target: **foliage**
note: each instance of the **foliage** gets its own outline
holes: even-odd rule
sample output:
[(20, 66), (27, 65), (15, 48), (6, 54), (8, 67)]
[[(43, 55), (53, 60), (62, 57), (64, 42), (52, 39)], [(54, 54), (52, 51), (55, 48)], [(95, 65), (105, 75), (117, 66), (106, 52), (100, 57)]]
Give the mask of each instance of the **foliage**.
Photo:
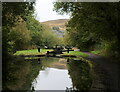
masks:
[[(113, 52), (116, 57), (115, 53), (116, 51), (118, 56), (119, 51), (120, 51), (118, 47), (120, 46), (119, 41), (120, 41), (119, 36), (120, 30), (119, 32), (120, 26), (119, 27), (120, 21), (118, 21), (120, 17), (118, 16), (120, 13), (120, 4), (118, 3), (93, 3), (87, 2), (89, 3), (85, 3), (75, 2), (77, 3), (69, 2), (55, 2), (54, 5), (54, 10), (59, 13), (61, 14), (66, 13), (70, 13), (71, 17), (70, 21), (68, 23), (67, 28), (68, 34), (70, 37), (71, 44), (73, 44), (73, 45), (81, 48), (81, 50), (87, 50), (85, 49), (92, 50), (93, 50), (95, 45), (98, 44), (102, 43), (107, 44), (109, 45), (106, 50), (108, 50), (108, 53), (112, 52), (110, 53), (112, 54)], [(102, 48), (104, 48), (103, 46)]]
[[(21, 24), (21, 17), (24, 21), (25, 20), (27, 15), (30, 14), (34, 13), (33, 12), (33, 4), (35, 3), (31, 2), (3, 2), (2, 5), (2, 61), (3, 61), (2, 65), (3, 69), (2, 67), (3, 76), (2, 74), (3, 78), (3, 83), (5, 83), (10, 80), (9, 78), (9, 74), (11, 74), (9, 70), (9, 63), (12, 57), (11, 54), (12, 51), (13, 53), (12, 47), (13, 49), (16, 44), (18, 49), (19, 46), (17, 45), (19, 44), (18, 41), (19, 39), (20, 41), (19, 37), (18, 37), (13, 40), (13, 38), (11, 38), (11, 33), (10, 33), (12, 29), (13, 34), (15, 33), (17, 34), (13, 36), (17, 36), (19, 34), (15, 31), (18, 30), (17, 26), (16, 25), (18, 23), (19, 25), (19, 21)], [(23, 35), (25, 33), (20, 32), (23, 30), (24, 26), (22, 26), (22, 30), (19, 29), (18, 33), (19, 32), (21, 34), (22, 34), (21, 38), (23, 36), (23, 40), (25, 38), (25, 39), (29, 36), (27, 35), (26, 37), (24, 36)], [(16, 26), (16, 27), (14, 30), (13, 32), (13, 27), (15, 27)], [(6, 85), (3, 85), (3, 89), (4, 87)], [(24, 31), (27, 32), (29, 31)], [(17, 43), (15, 43), (16, 41)]]
[[(51, 42), (47, 42), (47, 44), (52, 44), (57, 42), (55, 36), (54, 36), (51, 34), (47, 36), (49, 38), (47, 39), (46, 36), (45, 37), (46, 33), (42, 31), (49, 30), (50, 30), (50, 28), (41, 24), (36, 20), (32, 14), (33, 12), (33, 3), (31, 2), (24, 3), (26, 2), (22, 3), (3, 3), (3, 45), (3, 53), (4, 55), (11, 54), (11, 52), (15, 52), (17, 50), (27, 49), (31, 46), (32, 49), (34, 45), (34, 49), (37, 45), (44, 45), (45, 43), (44, 39), (46, 39), (48, 40), (50, 37), (50, 41)], [(9, 7), (9, 12), (8, 10)]]
[(10, 36), (10, 42), (8, 43), (12, 43), (10, 45), (14, 47), (12, 49), (16, 51), (19, 50), (23, 49), (27, 49), (30, 44), (31, 39), (30, 32), (26, 27), (26, 25), (25, 21), (20, 22), (16, 23), (16, 24), (12, 29), (9, 34)]
[[(2, 41), (3, 53), (2, 51), (3, 57), (6, 57), (7, 57), (9, 53), (9, 51), (11, 48), (10, 38), (9, 36), (10, 28), (11, 30), (13, 26), (14, 27), (16, 22), (18, 22), (21, 18), (25, 20), (27, 15), (30, 14), (32, 14), (33, 10), (33, 4), (35, 3), (31, 2), (18, 2), (20, 3), (16, 2), (3, 2), (2, 5), (3, 6), (2, 11), (2, 32), (3, 30), (2, 34), (4, 35), (2, 35), (3, 43)], [(4, 59), (6, 58), (4, 58), (2, 58)]]
[(29, 29), (27, 30), (30, 30), (30, 34), (32, 39), (31, 40), (31, 45), (36, 45), (34, 46), (39, 45), (41, 45), (42, 41), (42, 32), (44, 29), (42, 25), (42, 23), (41, 25), (39, 21), (38, 21), (33, 17), (29, 15), (28, 17), (27, 15), (27, 19), (26, 22), (27, 26), (25, 26)]
[(59, 38), (52, 32), (50, 27), (46, 25), (42, 24), (36, 20), (36, 19), (31, 16), (28, 16), (27, 19), (26, 23), (27, 25), (28, 30), (30, 30), (32, 40), (31, 38), (31, 45), (37, 46), (41, 46), (48, 45), (46, 46), (51, 47), (59, 43), (58, 39), (59, 41)]
[(66, 45), (65, 44), (64, 38), (60, 37), (58, 37), (57, 40), (58, 40), (57, 45), (62, 46)]
[(68, 32), (69, 31), (65, 31), (65, 34), (63, 40), (64, 40), (64, 44), (65, 46), (69, 45), (73, 45), (71, 39), (70, 40), (70, 36)]
[(55, 35), (55, 33), (50, 30), (44, 30), (42, 34), (43, 36), (43, 45), (47, 45), (48, 47), (52, 47), (56, 45), (63, 44), (61, 42), (63, 41)]

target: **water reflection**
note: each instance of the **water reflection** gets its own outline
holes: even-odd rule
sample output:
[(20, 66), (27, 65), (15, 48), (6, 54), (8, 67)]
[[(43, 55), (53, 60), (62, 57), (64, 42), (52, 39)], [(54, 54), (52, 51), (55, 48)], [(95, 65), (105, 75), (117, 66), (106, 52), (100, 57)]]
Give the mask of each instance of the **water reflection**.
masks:
[(35, 60), (35, 62), (30, 60), (26, 60), (23, 58), (18, 57), (10, 61), (8, 69), (9, 70), (6, 76), (8, 79), (5, 81), (3, 81), (4, 85), (3, 83), (3, 90), (30, 90), (31, 86), (31, 81), (32, 83), (33, 79), (35, 79), (39, 73), (39, 72), (42, 68), (41, 64), (38, 64)]
[(34, 80), (33, 85), (36, 91), (37, 90), (65, 90), (67, 86), (68, 88), (72, 87), (72, 83), (70, 77), (69, 79), (70, 76), (68, 74), (68, 70), (62, 69), (49, 68), (45, 68), (47, 69), (40, 71), (40, 72), (36, 79), (37, 80), (37, 84)]
[(16, 59), (16, 62), (11, 62), (9, 66), (10, 66), (9, 69), (10, 70), (9, 75), (9, 79), (6, 84), (5, 86), (7, 89), (14, 90), (31, 90), (31, 92), (33, 92), (36, 90), (66, 90), (64, 91), (69, 92), (72, 90), (77, 90), (74, 92), (78, 91), (89, 90), (91, 86), (92, 81), (90, 72), (90, 68), (88, 64), (89, 63), (84, 62), (80, 60), (76, 60), (68, 58), (69, 59), (59, 58), (42, 57), (40, 58), (29, 58), (25, 60), (26, 59), (20, 58)]
[(86, 91), (90, 90), (92, 83), (92, 79), (90, 69), (90, 67), (88, 63), (80, 60), (69, 60), (68, 68), (69, 67), (68, 69), (70, 76), (72, 80), (73, 86), (73, 90), (80, 91)]
[(31, 92), (35, 92), (35, 90), (33, 86), (31, 89)]
[(38, 58), (38, 64), (41, 64), (41, 60), (42, 59)]
[[(38, 76), (37, 77), (33, 82), (34, 89), (37, 90), (65, 90), (67, 92), (73, 91), (74, 90), (76, 92), (83, 91), (87, 91), (91, 88), (92, 80), (90, 69), (90, 67), (88, 63), (79, 59), (73, 59), (67, 58), (69, 59), (58, 59), (57, 62), (51, 63), (49, 63), (49, 67), (48, 65), (44, 70), (40, 71)], [(52, 65), (56, 65), (56, 63), (61, 65), (62, 64), (67, 64), (67, 68), (62, 69), (58, 67), (50, 68), (54, 66)], [(37, 80), (37, 82), (34, 81)]]

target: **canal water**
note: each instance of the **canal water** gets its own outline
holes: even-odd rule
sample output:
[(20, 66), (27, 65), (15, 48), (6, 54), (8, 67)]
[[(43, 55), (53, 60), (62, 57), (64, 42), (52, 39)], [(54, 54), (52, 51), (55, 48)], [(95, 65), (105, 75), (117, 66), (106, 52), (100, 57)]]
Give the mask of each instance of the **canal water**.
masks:
[(35, 80), (33, 81), (32, 86), (32, 88), (33, 86), (35, 90), (66, 90), (66, 88), (68, 88), (72, 87), (72, 82), (70, 77), (68, 73), (68, 70), (59, 69), (55, 68), (46, 68), (46, 69), (39, 72), (39, 74)]
[(43, 69), (39, 71), (39, 73), (35, 79), (33, 80), (32, 84), (31, 89), (38, 90), (87, 90), (89, 89), (91, 85), (91, 81), (92, 81), (90, 77), (91, 77), (89, 73), (90, 67), (89, 69), (88, 63), (86, 63), (78, 59), (73, 59), (57, 58), (44, 58), (39, 60), (43, 66), (44, 67)]
[[(69, 74), (68, 74), (67, 59), (59, 58), (51, 58), (47, 59), (43, 58), (45, 59), (41, 59), (41, 63), (42, 61), (43, 65), (45, 65), (45, 68), (42, 70), (40, 70), (38, 75), (34, 80), (32, 83), (32, 88), (31, 86), (32, 90), (34, 87), (34, 90), (66, 90), (68, 88), (72, 88), (72, 81)], [(44, 64), (47, 60), (49, 60), (49, 64), (45, 63), (47, 64)]]
[(84, 60), (73, 58), (63, 58), (45, 57), (38, 57), (32, 58), (28, 57), (30, 58), (18, 58), (10, 62), (9, 67), (9, 80), (2, 86), (6, 89), (15, 90), (34, 90), (31, 92), (38, 90), (77, 90), (81, 91), (85, 90), (85, 91), (90, 89), (92, 83), (92, 79), (90, 69), (90, 67), (88, 63), (83, 61)]

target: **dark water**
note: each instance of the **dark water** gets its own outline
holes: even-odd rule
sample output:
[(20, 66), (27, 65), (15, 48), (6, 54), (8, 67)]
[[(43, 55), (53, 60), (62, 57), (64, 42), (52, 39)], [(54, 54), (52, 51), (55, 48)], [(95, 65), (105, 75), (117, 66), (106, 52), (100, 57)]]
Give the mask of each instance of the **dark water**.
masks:
[(12, 60), (9, 66), (9, 70), (10, 70), (8, 75), (9, 79), (4, 85), (4, 89), (17, 90), (76, 90), (80, 91), (85, 90), (89, 90), (91, 86), (92, 82), (92, 79), (90, 70), (90, 66), (86, 62), (76, 59), (55, 58), (54, 58), (43, 57), (41, 58), (28, 58), (24, 59), (18, 58), (15, 62), (15, 59), (12, 63)]

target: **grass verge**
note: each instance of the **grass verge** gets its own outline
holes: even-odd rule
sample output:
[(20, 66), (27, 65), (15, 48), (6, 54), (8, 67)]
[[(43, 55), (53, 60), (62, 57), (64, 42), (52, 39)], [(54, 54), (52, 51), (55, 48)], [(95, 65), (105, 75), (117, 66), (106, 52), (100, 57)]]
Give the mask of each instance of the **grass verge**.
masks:
[(52, 49), (41, 49), (40, 52), (40, 54), (37, 49), (33, 49), (31, 50), (24, 50), (18, 51), (13, 55), (38, 55), (43, 54), (48, 51), (52, 51)]
[[(18, 51), (13, 55), (39, 55), (43, 54), (48, 51), (52, 51), (52, 49), (41, 49), (40, 52), (40, 54), (37, 49), (33, 49), (31, 50), (24, 50)], [(78, 56), (87, 57), (88, 55), (82, 52), (78, 51), (70, 51), (69, 53), (65, 52), (64, 51), (62, 55), (74, 55)]]
[(108, 57), (107, 53), (105, 52), (107, 51), (101, 50), (97, 50), (89, 52), (91, 53), (102, 56)]
[(96, 51), (91, 51), (91, 53), (100, 55), (100, 54), (103, 52), (98, 50)]
[(74, 55), (78, 56), (87, 57), (88, 55), (82, 52), (78, 51), (70, 51), (69, 53), (65, 52), (63, 52), (63, 55)]

